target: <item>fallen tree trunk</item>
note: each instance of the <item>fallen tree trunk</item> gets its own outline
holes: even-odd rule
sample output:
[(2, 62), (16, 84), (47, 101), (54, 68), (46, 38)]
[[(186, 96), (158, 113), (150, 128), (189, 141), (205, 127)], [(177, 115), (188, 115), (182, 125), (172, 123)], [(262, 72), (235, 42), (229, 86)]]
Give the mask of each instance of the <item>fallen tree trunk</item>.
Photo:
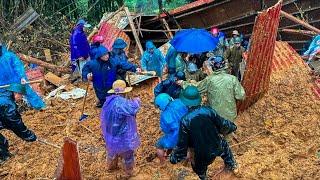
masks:
[(70, 68), (62, 67), (57, 66), (43, 61), (36, 58), (32, 57), (19, 53), (18, 52), (18, 56), (22, 59), (21, 60), (25, 62), (30, 63), (36, 64), (42, 67), (47, 68), (54, 71), (64, 73), (71, 73), (71, 72)]

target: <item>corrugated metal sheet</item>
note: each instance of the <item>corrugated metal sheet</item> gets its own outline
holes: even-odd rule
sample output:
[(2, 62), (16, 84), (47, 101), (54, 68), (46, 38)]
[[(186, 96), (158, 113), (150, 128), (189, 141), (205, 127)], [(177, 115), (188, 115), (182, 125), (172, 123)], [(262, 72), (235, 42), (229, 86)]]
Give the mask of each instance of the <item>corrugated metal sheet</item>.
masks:
[(103, 22), (100, 27), (98, 34), (104, 37), (104, 40), (103, 45), (111, 51), (112, 50), (112, 46), (114, 42), (117, 38), (122, 38), (128, 45), (126, 49), (125, 48), (126, 52), (128, 52), (130, 44), (130, 39), (128, 35), (121, 30), (116, 27), (113, 25), (109, 23), (105, 22)]
[(282, 0), (279, 3), (265, 11), (261, 12), (257, 17), (255, 23), (253, 31), (252, 40), (252, 45), (249, 54), (247, 62), (247, 68), (245, 74), (244, 73), (243, 85), (246, 91), (246, 100), (238, 104), (238, 110), (243, 111), (257, 101), (268, 89), (270, 81), (270, 77), (272, 68), (272, 61), (274, 53), (278, 27), (279, 27), (280, 16), (280, 12), (282, 5)]

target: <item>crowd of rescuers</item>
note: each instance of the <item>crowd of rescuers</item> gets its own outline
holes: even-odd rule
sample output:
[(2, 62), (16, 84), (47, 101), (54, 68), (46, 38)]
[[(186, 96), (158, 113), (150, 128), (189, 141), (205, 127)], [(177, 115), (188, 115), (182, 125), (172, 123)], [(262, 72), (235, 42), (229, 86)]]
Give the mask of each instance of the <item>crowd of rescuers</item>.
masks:
[(123, 39), (116, 39), (110, 52), (103, 44), (103, 37), (94, 35), (92, 43), (87, 49), (88, 53), (84, 56), (77, 56), (73, 61), (88, 61), (80, 68), (81, 63), (73, 63), (84, 81), (92, 81), (95, 92), (98, 100), (97, 107), (101, 109), (101, 126), (106, 145), (108, 170), (112, 171), (118, 168), (118, 158), (123, 159), (126, 176), (132, 176), (134, 165), (134, 152), (140, 145), (140, 140), (136, 122), (136, 115), (141, 105), (141, 100), (137, 98), (129, 98), (125, 94), (132, 91), (125, 79), (127, 71), (135, 72), (148, 71), (154, 71), (161, 80), (154, 90), (154, 104), (160, 111), (160, 128), (163, 133), (155, 145), (158, 157), (161, 163), (165, 162), (168, 158), (171, 163), (175, 164), (181, 161), (186, 161), (190, 162), (195, 173), (202, 179), (207, 179), (207, 168), (219, 155), (224, 161), (226, 170), (232, 172), (237, 171), (237, 164), (228, 143), (233, 140), (237, 128), (235, 120), (237, 116), (236, 101), (245, 99), (245, 92), (240, 82), (241, 78), (240, 65), (243, 61), (243, 53), (245, 52), (243, 36), (235, 29), (229, 41), (225, 34), (216, 28), (212, 28), (211, 33), (219, 42), (217, 47), (214, 51), (200, 54), (193, 54), (179, 53), (171, 46), (165, 56), (152, 41), (147, 41), (145, 45), (145, 51), (141, 58), (140, 67), (130, 62), (125, 52), (127, 45)]
[[(71, 32), (70, 40), (71, 64), (73, 73), (72, 78), (92, 82), (97, 99), (96, 107), (101, 108), (101, 127), (106, 145), (108, 170), (112, 171), (118, 168), (118, 158), (123, 159), (126, 176), (132, 176), (134, 167), (134, 152), (140, 145), (140, 140), (136, 122), (136, 115), (141, 105), (141, 100), (137, 98), (129, 98), (125, 95), (132, 90), (126, 81), (127, 72), (139, 73), (143, 71), (154, 71), (161, 80), (154, 90), (154, 104), (161, 111), (159, 119), (160, 128), (163, 133), (155, 145), (158, 157), (161, 163), (168, 159), (171, 163), (175, 164), (181, 161), (186, 161), (190, 162), (195, 173), (202, 179), (207, 179), (207, 168), (219, 155), (224, 161), (226, 171), (236, 172), (238, 166), (228, 143), (234, 140), (237, 127), (235, 121), (237, 116), (236, 101), (245, 99), (245, 92), (240, 82), (241, 78), (240, 65), (243, 61), (244, 46), (250, 43), (244, 43), (244, 37), (237, 31), (233, 31), (231, 39), (227, 39), (225, 34), (216, 28), (211, 28), (211, 33), (219, 42), (218, 46), (214, 51), (200, 54), (193, 54), (179, 53), (171, 46), (165, 56), (151, 41), (146, 42), (145, 51), (141, 58), (140, 67), (130, 62), (125, 52), (127, 45), (123, 39), (119, 38), (115, 40), (111, 50), (107, 49), (103, 44), (104, 40), (103, 36), (95, 35), (92, 39), (92, 44), (89, 43), (84, 29), (91, 26), (85, 21), (80, 19)], [(25, 141), (32, 142), (37, 140), (36, 134), (25, 126), (19, 113), (11, 90), (0, 89), (0, 108), (1, 114), (0, 129), (9, 129)], [(0, 63), (3, 70), (0, 74), (0, 85), (15, 83), (26, 84), (28, 80), (25, 73), (23, 65), (16, 55), (5, 48), (0, 41)], [(27, 85), (25, 96), (31, 106), (37, 109), (43, 109), (45, 105), (42, 99)], [(8, 150), (9, 145), (7, 139), (0, 133), (0, 163), (5, 161), (12, 156)]]

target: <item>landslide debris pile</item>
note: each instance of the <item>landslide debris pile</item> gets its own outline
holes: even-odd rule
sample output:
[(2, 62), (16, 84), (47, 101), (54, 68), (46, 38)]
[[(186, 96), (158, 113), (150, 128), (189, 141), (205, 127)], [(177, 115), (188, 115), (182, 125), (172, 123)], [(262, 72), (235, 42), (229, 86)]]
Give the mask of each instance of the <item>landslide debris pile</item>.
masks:
[[(302, 63), (297, 63), (287, 69), (276, 72), (272, 75), (270, 90), (262, 99), (238, 117), (237, 122), (239, 128), (237, 132), (238, 140), (243, 143), (238, 146), (235, 142), (231, 142), (237, 160), (240, 166), (239, 173), (235, 176), (230, 176), (226, 174), (214, 175), (223, 165), (219, 157), (209, 169), (209, 177), (221, 179), (232, 179), (236, 178), (249, 179), (313, 179), (320, 176), (319, 167), (320, 134), (320, 101), (315, 100), (310, 88), (311, 77)], [(90, 89), (86, 112), (91, 116), (82, 124), (94, 132), (94, 134), (77, 124), (80, 113), (82, 100), (65, 102), (57, 99), (48, 102), (48, 109), (40, 112), (28, 111), (23, 114), (24, 121), (41, 138), (61, 146), (66, 135), (66, 125), (69, 120), (73, 122), (69, 137), (79, 142), (81, 167), (84, 179), (122, 179), (123, 170), (110, 173), (106, 170), (104, 142), (100, 133), (99, 110), (94, 107), (95, 101), (94, 91)], [(197, 179), (190, 168), (182, 165), (171, 165), (167, 163), (160, 166), (155, 158), (155, 149), (154, 144), (161, 134), (159, 127), (159, 112), (152, 103), (153, 95), (151, 90), (152, 84), (140, 86), (134, 90), (133, 95), (141, 98), (143, 103), (137, 119), (141, 141), (141, 145), (136, 154), (136, 176), (131, 179)], [(10, 132), (1, 132), (10, 140), (10, 151), (16, 155), (0, 167), (0, 179), (25, 179), (52, 178), (57, 166), (60, 150), (37, 142), (33, 143), (25, 143)]]

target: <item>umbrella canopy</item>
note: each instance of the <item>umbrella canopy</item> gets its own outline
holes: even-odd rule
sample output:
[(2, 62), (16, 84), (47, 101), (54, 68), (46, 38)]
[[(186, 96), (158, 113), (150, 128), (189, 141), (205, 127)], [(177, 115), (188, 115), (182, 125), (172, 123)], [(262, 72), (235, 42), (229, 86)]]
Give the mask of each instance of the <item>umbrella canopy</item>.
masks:
[(218, 40), (212, 36), (209, 32), (204, 29), (185, 29), (187, 30), (182, 30), (178, 32), (170, 42), (171, 45), (179, 52), (198, 54), (214, 50), (217, 46), (218, 44)]

